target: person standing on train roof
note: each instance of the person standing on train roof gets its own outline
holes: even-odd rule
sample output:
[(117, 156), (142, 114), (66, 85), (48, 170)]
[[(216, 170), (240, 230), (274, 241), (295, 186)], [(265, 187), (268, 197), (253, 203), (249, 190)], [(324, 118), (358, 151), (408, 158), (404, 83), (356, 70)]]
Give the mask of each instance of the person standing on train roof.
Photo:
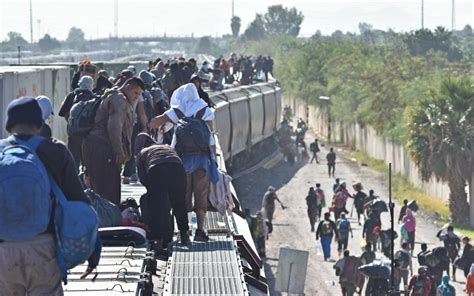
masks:
[[(0, 161), (0, 202), (2, 206), (0, 210), (0, 265), (3, 269), (0, 273), (0, 295), (63, 295), (63, 290), (61, 282), (63, 276), (56, 259), (56, 243), (51, 215), (52, 206), (47, 204), (51, 199), (48, 174), (54, 179), (68, 200), (72, 201), (90, 203), (84, 192), (76, 171), (74, 161), (66, 146), (61, 142), (55, 139), (38, 137), (43, 121), (42, 112), (37, 100), (31, 97), (21, 97), (10, 102), (6, 112), (6, 130), (12, 136), (6, 139), (0, 140), (0, 150), (2, 154)], [(16, 143), (30, 147), (31, 150), (36, 150), (36, 154), (30, 154), (28, 158), (29, 162), (28, 171), (25, 170), (26, 161), (12, 161), (12, 155), (20, 155), (12, 149), (9, 157), (4, 157), (5, 148)], [(11, 186), (13, 182), (20, 183), (25, 186)], [(11, 178), (14, 170), (18, 171), (15, 178)]]
[(193, 83), (196, 87), (198, 91), (199, 97), (205, 101), (205, 102), (209, 105), (207, 106), (211, 108), (215, 106), (213, 102), (211, 100), (208, 93), (203, 90), (202, 87), (202, 83), (201, 78), (197, 75), (199, 74), (193, 74), (190, 79), (190, 83)]
[(85, 166), (88, 171), (94, 191), (101, 196), (119, 206), (121, 199), (121, 180), (120, 173), (122, 165), (132, 156), (131, 140), (133, 125), (135, 121), (134, 103), (138, 100), (145, 88), (143, 81), (140, 78), (134, 77), (129, 79), (119, 88), (113, 88), (106, 91), (96, 113), (94, 126), (84, 140), (83, 147), (83, 154)]
[(46, 138), (51, 138), (52, 136), (52, 131), (50, 127), (47, 123), (47, 121), (53, 114), (54, 116), (53, 107), (51, 101), (47, 96), (39, 96), (35, 98), (37, 101), (40, 107), (42, 112), (43, 124), (40, 131), (40, 135)]
[[(74, 104), (83, 101), (88, 101), (93, 99), (94, 95), (92, 92), (94, 82), (92, 76), (85, 75), (80, 78), (77, 88), (66, 96), (61, 105), (58, 115), (63, 118), (68, 122), (71, 110)], [(82, 145), (84, 137), (80, 136), (68, 136), (67, 144), (68, 148), (71, 152), (76, 164), (76, 169), (79, 171), (80, 166), (82, 162)]]
[(210, 182), (217, 183), (219, 178), (215, 158), (215, 140), (212, 132), (213, 126), (214, 112), (205, 101), (200, 98), (196, 87), (193, 83), (188, 83), (176, 89), (171, 98), (171, 108), (163, 114), (152, 119), (149, 126), (156, 129), (160, 128), (166, 123), (172, 123), (176, 125), (176, 129), (171, 146), (175, 148), (178, 154), (181, 158), (187, 175), (187, 182), (186, 199), (188, 212), (193, 211), (197, 214), (197, 229), (194, 237), (194, 241), (208, 241), (209, 239), (204, 230), (204, 225), (210, 188)]

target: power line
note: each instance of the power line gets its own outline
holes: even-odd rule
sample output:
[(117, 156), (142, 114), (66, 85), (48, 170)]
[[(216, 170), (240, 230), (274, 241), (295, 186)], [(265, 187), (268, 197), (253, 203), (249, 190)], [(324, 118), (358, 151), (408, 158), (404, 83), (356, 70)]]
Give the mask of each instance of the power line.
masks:
[(421, 28), (424, 29), (424, 0), (421, 0)]
[(452, 0), (452, 25), (451, 23), (452, 27), (452, 31), (456, 30), (455, 29), (455, 0)]
[(32, 0), (30, 0), (30, 43), (33, 43), (33, 19), (32, 4)]
[(116, 39), (118, 36), (118, 0), (114, 0), (114, 35)]

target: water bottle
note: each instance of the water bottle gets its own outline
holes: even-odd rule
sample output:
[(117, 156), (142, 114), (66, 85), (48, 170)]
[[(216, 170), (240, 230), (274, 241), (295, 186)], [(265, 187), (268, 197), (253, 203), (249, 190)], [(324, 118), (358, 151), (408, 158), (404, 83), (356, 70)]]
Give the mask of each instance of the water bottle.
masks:
[(194, 236), (197, 228), (197, 217), (195, 213), (193, 211), (192, 213), (191, 222), (192, 236)]
[(317, 242), (316, 247), (316, 253), (317, 255), (321, 255), (321, 247)]

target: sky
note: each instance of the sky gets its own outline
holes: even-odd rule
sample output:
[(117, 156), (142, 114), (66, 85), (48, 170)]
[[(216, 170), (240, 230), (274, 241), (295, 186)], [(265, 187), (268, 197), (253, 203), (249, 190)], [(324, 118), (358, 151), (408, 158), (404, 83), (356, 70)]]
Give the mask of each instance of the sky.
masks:
[[(421, 27), (421, 0), (279, 0), (234, 0), (235, 15), (239, 16), (242, 21), (241, 33), (255, 17), (255, 13), (264, 13), (270, 5), (281, 4), (287, 7), (295, 7), (302, 12), (305, 18), (301, 27), (300, 36), (309, 37), (319, 29), (325, 35), (338, 30), (345, 32), (358, 32), (358, 23), (363, 22), (371, 24), (374, 28), (386, 30), (390, 28), (396, 31), (410, 31)], [(200, 0), (118, 0), (118, 36), (153, 36), (166, 34), (170, 36), (220, 36), (231, 33), (230, 20), (232, 13), (232, 0), (216, 0), (212, 1)], [(61, 40), (66, 39), (69, 29), (73, 26), (82, 28), (87, 39), (111, 36), (114, 31), (114, 0), (31, 0), (33, 15), (33, 39), (37, 40), (46, 33)], [(26, 40), (30, 41), (30, 25), (29, 0), (0, 0), (0, 40), (6, 40), (8, 31), (20, 32)], [(425, 27), (434, 28), (439, 25), (451, 28), (451, 0), (424, 0), (425, 12)], [(461, 29), (467, 24), (474, 25), (474, 0), (455, 0), (456, 29)]]

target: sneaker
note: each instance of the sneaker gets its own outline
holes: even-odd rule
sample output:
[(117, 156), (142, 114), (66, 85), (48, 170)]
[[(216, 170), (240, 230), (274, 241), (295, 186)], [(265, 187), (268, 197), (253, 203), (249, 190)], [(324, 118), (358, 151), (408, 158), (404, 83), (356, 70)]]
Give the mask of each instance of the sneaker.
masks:
[(209, 241), (209, 237), (207, 236), (203, 230), (198, 229), (197, 228), (195, 232), (194, 239), (192, 240), (200, 242), (205, 242)]
[(190, 243), (190, 238), (187, 232), (181, 232), (180, 235), (180, 240), (181, 244), (186, 244)]
[(129, 177), (123, 177), (122, 182), (122, 184), (130, 184), (131, 178)]

